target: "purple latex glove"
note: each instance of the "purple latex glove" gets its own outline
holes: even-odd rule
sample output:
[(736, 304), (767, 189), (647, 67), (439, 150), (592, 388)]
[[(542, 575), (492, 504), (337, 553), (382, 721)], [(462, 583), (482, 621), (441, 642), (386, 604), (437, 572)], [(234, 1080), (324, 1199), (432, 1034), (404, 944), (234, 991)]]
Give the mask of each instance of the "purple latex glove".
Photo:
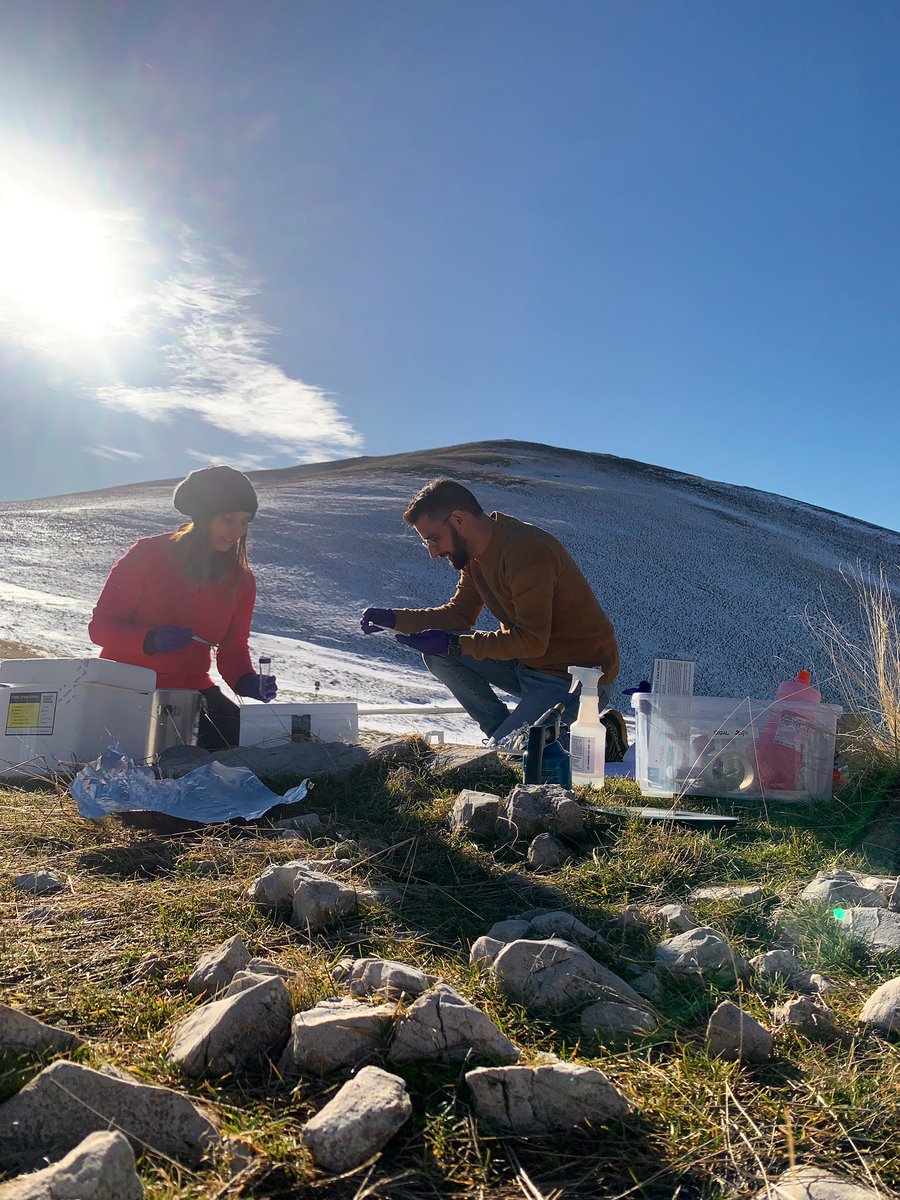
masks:
[(151, 654), (164, 654), (183, 649), (191, 643), (193, 638), (193, 632), (191, 628), (172, 625), (163, 625), (149, 632), (145, 640), (145, 650)]
[(651, 692), (651, 686), (650, 681), (642, 680), (637, 686), (629, 688), (623, 689), (623, 695), (631, 696), (637, 693), (647, 693)]
[(435, 629), (427, 629), (420, 632), (408, 635), (400, 634), (396, 635), (396, 641), (401, 644), (425, 654), (438, 655), (447, 655), (452, 634), (446, 631)]
[(260, 674), (253, 672), (249, 672), (242, 676), (234, 686), (234, 690), (237, 695), (261, 700), (265, 703), (271, 702), (277, 695), (277, 684), (275, 675), (267, 675), (262, 677), (262, 684)]
[(360, 627), (363, 633), (370, 634), (378, 632), (380, 628), (394, 629), (396, 620), (395, 614), (392, 609), (370, 607), (365, 609), (360, 618)]

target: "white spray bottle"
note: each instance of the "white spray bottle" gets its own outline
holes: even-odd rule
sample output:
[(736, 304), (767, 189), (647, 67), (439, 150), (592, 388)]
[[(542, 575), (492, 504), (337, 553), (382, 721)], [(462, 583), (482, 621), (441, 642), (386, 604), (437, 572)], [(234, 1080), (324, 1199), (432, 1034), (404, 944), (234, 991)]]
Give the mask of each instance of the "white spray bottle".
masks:
[(572, 780), (574, 785), (590, 785), (598, 789), (603, 787), (605, 774), (605, 752), (606, 730), (599, 718), (598, 684), (603, 674), (602, 669), (572, 666), (567, 669), (572, 678), (571, 693), (581, 684), (578, 717), (570, 729), (570, 752)]

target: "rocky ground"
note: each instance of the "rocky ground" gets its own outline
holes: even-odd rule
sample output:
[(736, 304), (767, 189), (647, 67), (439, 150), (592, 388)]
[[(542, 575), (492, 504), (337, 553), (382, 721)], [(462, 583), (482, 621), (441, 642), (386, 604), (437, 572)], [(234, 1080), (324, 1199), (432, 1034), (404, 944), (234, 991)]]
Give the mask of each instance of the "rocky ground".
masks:
[(878, 873), (851, 848), (886, 782), (873, 780), (816, 809), (726, 809), (738, 823), (720, 830), (644, 821), (628, 811), (639, 800), (633, 785), (619, 782), (599, 793), (523, 787), (518, 771), (492, 754), (444, 752), (411, 739), (370, 748), (367, 761), (318, 778), (302, 810), (269, 823), (160, 832), (114, 819), (83, 821), (63, 786), (0, 792), (0, 1055), (0, 1197), (359, 1197), (697, 1197), (771, 1196), (850, 1200), (891, 1195), (900, 1184), (895, 1118), (900, 1088), (895, 1032), (900, 1029), (900, 904), (895, 875)]

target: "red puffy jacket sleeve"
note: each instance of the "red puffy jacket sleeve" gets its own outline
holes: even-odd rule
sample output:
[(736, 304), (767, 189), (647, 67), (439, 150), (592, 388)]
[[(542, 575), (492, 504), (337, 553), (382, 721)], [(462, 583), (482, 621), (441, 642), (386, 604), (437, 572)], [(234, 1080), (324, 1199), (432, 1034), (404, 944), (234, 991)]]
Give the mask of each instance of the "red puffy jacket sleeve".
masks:
[(88, 632), (92, 642), (101, 647), (117, 661), (143, 664), (146, 657), (143, 648), (146, 635), (154, 625), (134, 620), (142, 600), (148, 589), (148, 583), (155, 574), (151, 555), (147, 553), (146, 541), (137, 542), (113, 566), (94, 609)]
[(216, 656), (217, 667), (224, 680), (233, 688), (242, 676), (254, 670), (249, 651), (248, 642), (256, 595), (256, 584), (252, 574), (245, 574), (242, 578), (236, 597), (235, 610), (227, 631), (219, 644)]

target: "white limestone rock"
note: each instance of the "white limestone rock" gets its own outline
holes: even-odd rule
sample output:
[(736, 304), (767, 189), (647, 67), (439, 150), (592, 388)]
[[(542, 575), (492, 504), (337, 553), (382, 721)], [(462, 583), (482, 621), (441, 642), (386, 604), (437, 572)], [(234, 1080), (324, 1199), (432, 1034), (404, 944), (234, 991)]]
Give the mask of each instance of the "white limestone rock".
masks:
[(257, 975), (273, 975), (282, 978), (287, 985), (294, 982), (297, 976), (297, 971), (263, 957), (252, 957), (243, 969)]
[(244, 969), (250, 961), (251, 954), (240, 934), (236, 934), (218, 946), (200, 956), (187, 983), (187, 989), (191, 994), (203, 996), (217, 994), (227, 986), (236, 972)]
[(630, 977), (628, 983), (645, 999), (654, 1004), (658, 1003), (662, 997), (662, 984), (658, 975), (653, 970), (647, 970)]
[(846, 908), (851, 907), (887, 908), (887, 897), (882, 883), (877, 877), (865, 876), (858, 872), (835, 868), (819, 872), (803, 891), (800, 898), (807, 903)]
[(774, 982), (780, 980), (784, 982), (790, 982), (796, 980), (804, 974), (803, 969), (793, 953), (787, 950), (773, 950), (757, 955), (749, 961), (755, 975), (761, 980), (767, 982)]
[(386, 1046), (396, 1011), (395, 1004), (383, 1004), (377, 1007), (350, 999), (322, 1001), (313, 1008), (296, 1014), (292, 1019), (290, 1038), (279, 1063), (280, 1074), (290, 1077), (300, 1074), (326, 1075), (335, 1071), (356, 1066), (380, 1053)]
[(569, 1063), (549, 1063), (535, 1066), (508, 1066), (477, 1068), (466, 1073), (466, 1081), (470, 1089), (478, 1118), (503, 1131), (519, 1136), (538, 1136), (570, 1131), (586, 1124), (595, 1125), (627, 1116), (634, 1108), (602, 1072), (593, 1068)]
[(512, 789), (507, 798), (503, 815), (515, 839), (529, 841), (542, 831), (565, 837), (579, 838), (584, 832), (584, 811), (575, 798), (574, 792), (554, 784), (521, 784)]
[(503, 921), (497, 922), (488, 930), (487, 937), (506, 943), (528, 935), (531, 925), (530, 921), (519, 918), (509, 918)]
[(412, 1106), (405, 1080), (374, 1066), (366, 1066), (342, 1087), (335, 1097), (303, 1126), (303, 1138), (317, 1165), (333, 1173), (341, 1173), (352, 1170), (369, 1159), (382, 1148), (410, 1117)]
[(508, 997), (533, 1012), (561, 1012), (586, 1002), (604, 999), (624, 1001), (638, 1007), (645, 1007), (640, 995), (615, 973), (595, 961), (580, 947), (558, 938), (544, 940), (519, 940), (508, 945), (498, 954), (491, 967), (500, 988)]
[(358, 897), (354, 888), (322, 875), (300, 879), (293, 894), (291, 924), (296, 928), (309, 934), (332, 925), (357, 911)]
[(26, 1054), (67, 1053), (84, 1045), (83, 1040), (74, 1033), (45, 1023), (15, 1008), (0, 1003), (0, 1055), (17, 1056)]
[(833, 1012), (819, 996), (803, 996), (791, 998), (774, 1009), (773, 1017), (776, 1024), (788, 1026), (812, 1040), (823, 1041), (832, 1041), (837, 1035)]
[(249, 989), (273, 976), (269, 973), (257, 973), (249, 970), (237, 971), (231, 981), (218, 998), (224, 999), (231, 997)]
[(111, 1200), (143, 1200), (145, 1190), (135, 1170), (135, 1155), (126, 1137), (122, 1133), (105, 1131), (90, 1134), (60, 1160), (45, 1168), (0, 1185), (0, 1200)]
[(350, 993), (354, 996), (380, 995), (388, 999), (415, 998), (434, 985), (435, 978), (416, 967), (394, 960), (387, 960), (376, 957), (367, 957), (353, 961), (347, 977)]
[(507, 943), (485, 935), (475, 940), (470, 949), (469, 962), (474, 965), (476, 964), (486, 967), (491, 965), (497, 956)]
[(488, 839), (494, 837), (501, 808), (501, 798), (495, 794), (467, 789), (461, 791), (454, 802), (450, 817), (451, 828), (456, 832), (466, 833), (477, 839)]
[(837, 924), (841, 931), (848, 936), (860, 940), (870, 947), (876, 955), (894, 954), (900, 950), (900, 914), (885, 908), (867, 906), (846, 909)]
[(900, 1031), (900, 977), (896, 977), (881, 985), (869, 996), (860, 1012), (858, 1019), (860, 1023), (891, 1033)]
[(281, 864), (270, 864), (248, 889), (248, 896), (258, 907), (266, 909), (286, 909), (292, 906), (294, 894), (300, 880), (318, 876), (315, 870), (306, 860), (294, 860)]
[(529, 846), (527, 854), (527, 862), (530, 868), (538, 872), (550, 873), (556, 870), (573, 856), (565, 845), (550, 833), (543, 833), (536, 836)]
[(741, 908), (751, 908), (759, 905), (766, 899), (769, 894), (763, 886), (758, 884), (748, 884), (744, 885), (707, 885), (693, 889), (688, 898), (690, 903), (719, 903), (736, 905)]
[(483, 1012), (463, 998), (448, 984), (439, 984), (433, 989), (421, 995), (397, 1021), (388, 1054), (388, 1061), (402, 1063), (432, 1059), (444, 1062), (461, 1061), (471, 1056), (497, 1063), (517, 1062), (520, 1051)]
[(692, 912), (686, 907), (680, 904), (673, 903), (664, 905), (657, 909), (655, 916), (657, 920), (663, 922), (667, 935), (674, 936), (698, 928), (700, 924)]
[(173, 1042), (169, 1056), (188, 1076), (197, 1077), (207, 1074), (220, 1077), (240, 1073), (249, 1068), (257, 1066), (266, 1059), (279, 1057), (290, 1034), (292, 1008), (290, 995), (282, 980), (277, 976), (263, 977), (246, 989), (198, 1008), (175, 1026)]
[(397, 905), (402, 899), (403, 895), (401, 888), (390, 885), (381, 885), (373, 887), (356, 887), (357, 898), (360, 906), (376, 907)]
[(635, 904), (627, 904), (618, 915), (609, 922), (609, 932), (620, 942), (624, 937), (646, 935), (649, 931), (649, 925), (640, 908)]
[(754, 1194), (751, 1200), (885, 1200), (885, 1192), (865, 1185), (859, 1185), (818, 1167), (799, 1166), (787, 1171), (777, 1179), (770, 1181)]
[(555, 937), (572, 942), (587, 949), (600, 949), (608, 946), (607, 940), (601, 933), (589, 927), (572, 914), (563, 910), (543, 911), (530, 920), (528, 937), (548, 938)]
[(324, 830), (324, 825), (320, 816), (316, 813), (302, 814), (276, 821), (273, 826), (287, 835), (311, 839), (321, 836)]
[(41, 871), (33, 873), (27, 873), (14, 877), (13, 886), (16, 891), (26, 892), (32, 895), (49, 895), (64, 890), (65, 885), (54, 873), (47, 871)]
[(807, 982), (808, 990), (813, 993), (824, 994), (832, 990), (834, 986), (828, 978), (819, 973), (813, 972), (808, 975)]
[(621, 1043), (640, 1039), (655, 1033), (659, 1025), (658, 1019), (647, 1010), (618, 1002), (602, 1001), (590, 1005), (582, 1012), (580, 1022), (581, 1031), (584, 1035), (596, 1037), (606, 1043)]
[(710, 1054), (732, 1061), (764, 1061), (771, 1056), (774, 1040), (771, 1033), (752, 1017), (730, 1001), (722, 1001), (710, 1016), (706, 1031), (707, 1050)]
[(127, 1081), (62, 1059), (45, 1068), (32, 1081), (0, 1106), (0, 1165), (20, 1169), (66, 1154), (90, 1134), (113, 1126), (124, 1133), (138, 1153), (148, 1149), (195, 1167), (219, 1146), (219, 1135), (214, 1124), (188, 1097), (168, 1088)]
[(724, 985), (731, 985), (738, 979), (746, 979), (750, 973), (749, 963), (741, 954), (731, 948), (724, 938), (714, 930), (707, 927), (698, 927), (687, 932), (665, 940), (657, 945), (654, 952), (657, 962), (672, 974), (680, 976), (698, 975)]

